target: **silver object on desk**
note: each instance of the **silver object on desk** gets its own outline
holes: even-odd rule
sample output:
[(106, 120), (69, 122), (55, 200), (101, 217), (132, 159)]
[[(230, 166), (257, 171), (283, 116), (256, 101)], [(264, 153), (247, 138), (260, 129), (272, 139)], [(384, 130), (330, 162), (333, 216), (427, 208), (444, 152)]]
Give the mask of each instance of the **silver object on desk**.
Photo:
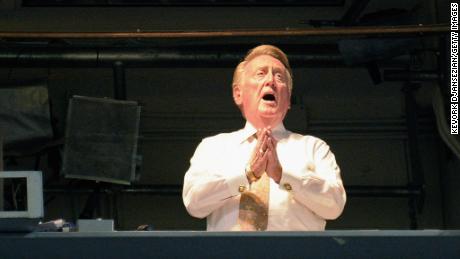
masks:
[(111, 219), (78, 219), (77, 224), (78, 232), (113, 232), (114, 230), (114, 221)]

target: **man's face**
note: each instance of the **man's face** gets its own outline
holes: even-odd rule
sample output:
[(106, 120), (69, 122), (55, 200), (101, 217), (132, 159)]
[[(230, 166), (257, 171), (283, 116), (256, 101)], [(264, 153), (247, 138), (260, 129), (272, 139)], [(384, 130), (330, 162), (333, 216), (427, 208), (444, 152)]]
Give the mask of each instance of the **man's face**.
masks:
[(260, 55), (248, 62), (246, 65), (240, 84), (235, 87), (234, 92), (234, 97), (236, 104), (240, 106), (247, 120), (256, 127), (270, 126), (275, 126), (283, 120), (290, 106), (290, 94), (288, 86), (288, 73), (282, 62), (271, 56), (267, 55)]

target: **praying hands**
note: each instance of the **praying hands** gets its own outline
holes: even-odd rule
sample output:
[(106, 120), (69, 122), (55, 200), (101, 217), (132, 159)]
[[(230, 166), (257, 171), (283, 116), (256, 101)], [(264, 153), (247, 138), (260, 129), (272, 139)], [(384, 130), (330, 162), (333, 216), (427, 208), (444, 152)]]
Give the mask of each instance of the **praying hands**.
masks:
[(256, 178), (260, 178), (264, 172), (277, 183), (280, 181), (282, 173), (282, 168), (278, 159), (276, 148), (277, 141), (276, 141), (271, 132), (270, 127), (260, 129), (257, 133), (258, 142), (252, 154), (251, 158), (249, 162), (248, 169)]

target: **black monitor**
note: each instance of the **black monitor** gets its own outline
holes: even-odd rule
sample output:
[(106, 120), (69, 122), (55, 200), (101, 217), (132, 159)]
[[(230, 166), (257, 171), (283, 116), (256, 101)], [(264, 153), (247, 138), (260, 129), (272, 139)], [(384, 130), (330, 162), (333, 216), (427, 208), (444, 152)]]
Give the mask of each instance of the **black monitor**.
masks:
[(65, 135), (64, 150), (62, 173), (66, 178), (74, 178), (91, 180), (122, 184), (130, 184), (136, 177), (136, 165), (137, 149), (140, 115), (140, 107), (135, 101), (124, 101), (105, 98), (74, 96), (70, 101), (68, 109)]

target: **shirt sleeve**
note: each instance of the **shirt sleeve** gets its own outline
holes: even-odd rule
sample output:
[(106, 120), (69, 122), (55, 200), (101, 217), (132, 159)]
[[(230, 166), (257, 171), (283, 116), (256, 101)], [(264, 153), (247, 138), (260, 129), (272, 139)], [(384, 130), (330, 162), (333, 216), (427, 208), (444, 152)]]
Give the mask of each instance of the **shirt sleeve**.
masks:
[(202, 218), (206, 217), (224, 204), (226, 200), (234, 196), (240, 195), (240, 191), (248, 188), (249, 183), (244, 173), (244, 167), (238, 169), (242, 174), (227, 174), (223, 172), (222, 166), (214, 166), (219, 163), (219, 156), (222, 156), (223, 148), (219, 141), (208, 139), (204, 139), (198, 146), (193, 156), (190, 161), (191, 165), (184, 177), (184, 182), (182, 196), (184, 204), (190, 215), (198, 218)]
[(305, 158), (305, 165), (301, 167), (298, 171), (283, 171), (282, 177), (280, 181), (280, 185), (285, 187), (289, 191), (291, 191), (295, 199), (319, 216), (325, 219), (335, 219), (342, 213), (346, 200), (346, 194), (340, 174), (340, 169), (336, 162), (335, 157), (326, 143), (319, 139), (315, 138), (311, 143), (306, 142), (306, 152), (312, 152), (312, 160)]

